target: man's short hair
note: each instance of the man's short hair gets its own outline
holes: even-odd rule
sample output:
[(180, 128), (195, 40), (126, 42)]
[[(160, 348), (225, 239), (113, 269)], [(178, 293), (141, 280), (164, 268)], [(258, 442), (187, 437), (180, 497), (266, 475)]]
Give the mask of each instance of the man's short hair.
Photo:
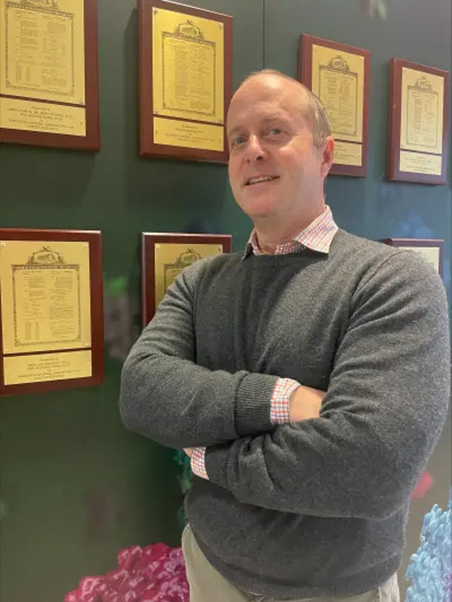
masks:
[(320, 148), (331, 134), (331, 128), (329, 119), (324, 105), (316, 95), (299, 81), (277, 70), (271, 69), (264, 69), (252, 73), (244, 79), (241, 85), (253, 78), (260, 75), (274, 75), (293, 82), (297, 84), (304, 90), (306, 97), (306, 102), (299, 108), (302, 110), (304, 118), (306, 119), (311, 127), (313, 138), (313, 142), (316, 147)]

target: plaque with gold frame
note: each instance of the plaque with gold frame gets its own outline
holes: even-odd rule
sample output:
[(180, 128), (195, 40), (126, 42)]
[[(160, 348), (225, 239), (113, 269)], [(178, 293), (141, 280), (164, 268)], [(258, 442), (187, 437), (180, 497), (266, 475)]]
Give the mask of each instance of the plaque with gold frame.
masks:
[(142, 233), (142, 326), (146, 326), (155, 313), (157, 307), (163, 298), (167, 289), (184, 269), (196, 261), (203, 258), (231, 252), (232, 246), (232, 235), (150, 233)]
[(101, 232), (95, 231), (45, 230), (0, 228), (0, 395), (32, 393), (95, 385), (102, 383), (104, 373)]
[(446, 184), (447, 157), (448, 153), (449, 88), (450, 82), (449, 72), (397, 58), (393, 58), (390, 64), (390, 84), (388, 175), (390, 181), (402, 181), (429, 184)]
[(384, 243), (395, 247), (399, 247), (417, 252), (423, 256), (435, 269), (442, 278), (443, 276), (444, 240), (440, 239), (417, 239), (395, 238), (388, 238), (383, 240)]
[(97, 0), (0, 0), (0, 142), (4, 142), (92, 151), (99, 151), (98, 62), (97, 19)]
[(227, 162), (228, 150), (225, 129), (226, 112), (232, 93), (232, 16), (225, 15), (163, 0), (138, 0), (139, 19), (140, 75), (140, 155), (146, 157), (164, 157), (198, 161)]
[(370, 80), (370, 51), (310, 35), (304, 34), (300, 37), (298, 69), (300, 81), (314, 93), (323, 103), (327, 111), (335, 144), (334, 162), (329, 174), (335, 175), (365, 177), (367, 173), (368, 151)]

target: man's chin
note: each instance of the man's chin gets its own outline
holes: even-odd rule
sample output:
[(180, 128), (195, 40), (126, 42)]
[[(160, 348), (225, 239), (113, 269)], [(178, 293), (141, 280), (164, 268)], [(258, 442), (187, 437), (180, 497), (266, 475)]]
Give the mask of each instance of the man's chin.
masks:
[(274, 201), (266, 200), (264, 201), (248, 200), (238, 204), (242, 209), (253, 221), (257, 219), (264, 219), (269, 218), (276, 213), (277, 205)]

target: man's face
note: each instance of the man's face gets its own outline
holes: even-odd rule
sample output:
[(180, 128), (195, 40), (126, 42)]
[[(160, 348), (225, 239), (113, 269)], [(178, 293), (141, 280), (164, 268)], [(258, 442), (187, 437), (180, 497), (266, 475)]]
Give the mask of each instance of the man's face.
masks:
[(306, 100), (305, 91), (295, 83), (267, 73), (248, 80), (237, 92), (231, 102), (228, 114), (227, 131), (230, 152), (229, 175), (232, 191), (237, 202), (244, 212), (253, 219), (278, 217), (289, 220), (299, 219), (304, 213), (308, 215), (323, 196), (323, 183), (332, 162), (325, 155), (325, 149), (314, 147), (311, 128), (303, 116), (303, 104)]

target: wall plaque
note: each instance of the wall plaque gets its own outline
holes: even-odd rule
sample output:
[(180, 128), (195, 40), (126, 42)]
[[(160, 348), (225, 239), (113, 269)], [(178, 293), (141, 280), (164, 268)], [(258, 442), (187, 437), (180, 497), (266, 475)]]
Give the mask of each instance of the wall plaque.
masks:
[(99, 149), (97, 18), (97, 0), (0, 0), (0, 142), (6, 142), (94, 151)]
[(142, 233), (142, 323), (144, 327), (152, 318), (158, 305), (164, 297), (167, 289), (178, 275), (187, 267), (199, 259), (225, 253), (231, 253), (232, 239), (231, 235), (178, 234)]
[(104, 371), (101, 245), (101, 232), (50, 230), (0, 229), (0, 395), (36, 392), (100, 384)]
[(232, 93), (232, 17), (162, 0), (139, 0), (140, 54), (140, 152), (142, 156), (154, 156), (203, 161), (227, 162), (228, 152), (225, 131), (226, 112)]
[(383, 240), (384, 243), (396, 247), (400, 247), (417, 252), (423, 256), (435, 269), (442, 278), (443, 276), (443, 253), (444, 241), (440, 239), (416, 239), (394, 238), (388, 238)]
[(428, 184), (446, 184), (449, 106), (449, 72), (395, 58), (390, 63), (390, 83), (388, 179), (394, 181), (404, 181)]
[(327, 110), (335, 143), (334, 162), (330, 171), (331, 175), (357, 176), (364, 177), (367, 173), (370, 73), (370, 51), (308, 35), (302, 35), (300, 39), (299, 58), (299, 80), (321, 100)]

